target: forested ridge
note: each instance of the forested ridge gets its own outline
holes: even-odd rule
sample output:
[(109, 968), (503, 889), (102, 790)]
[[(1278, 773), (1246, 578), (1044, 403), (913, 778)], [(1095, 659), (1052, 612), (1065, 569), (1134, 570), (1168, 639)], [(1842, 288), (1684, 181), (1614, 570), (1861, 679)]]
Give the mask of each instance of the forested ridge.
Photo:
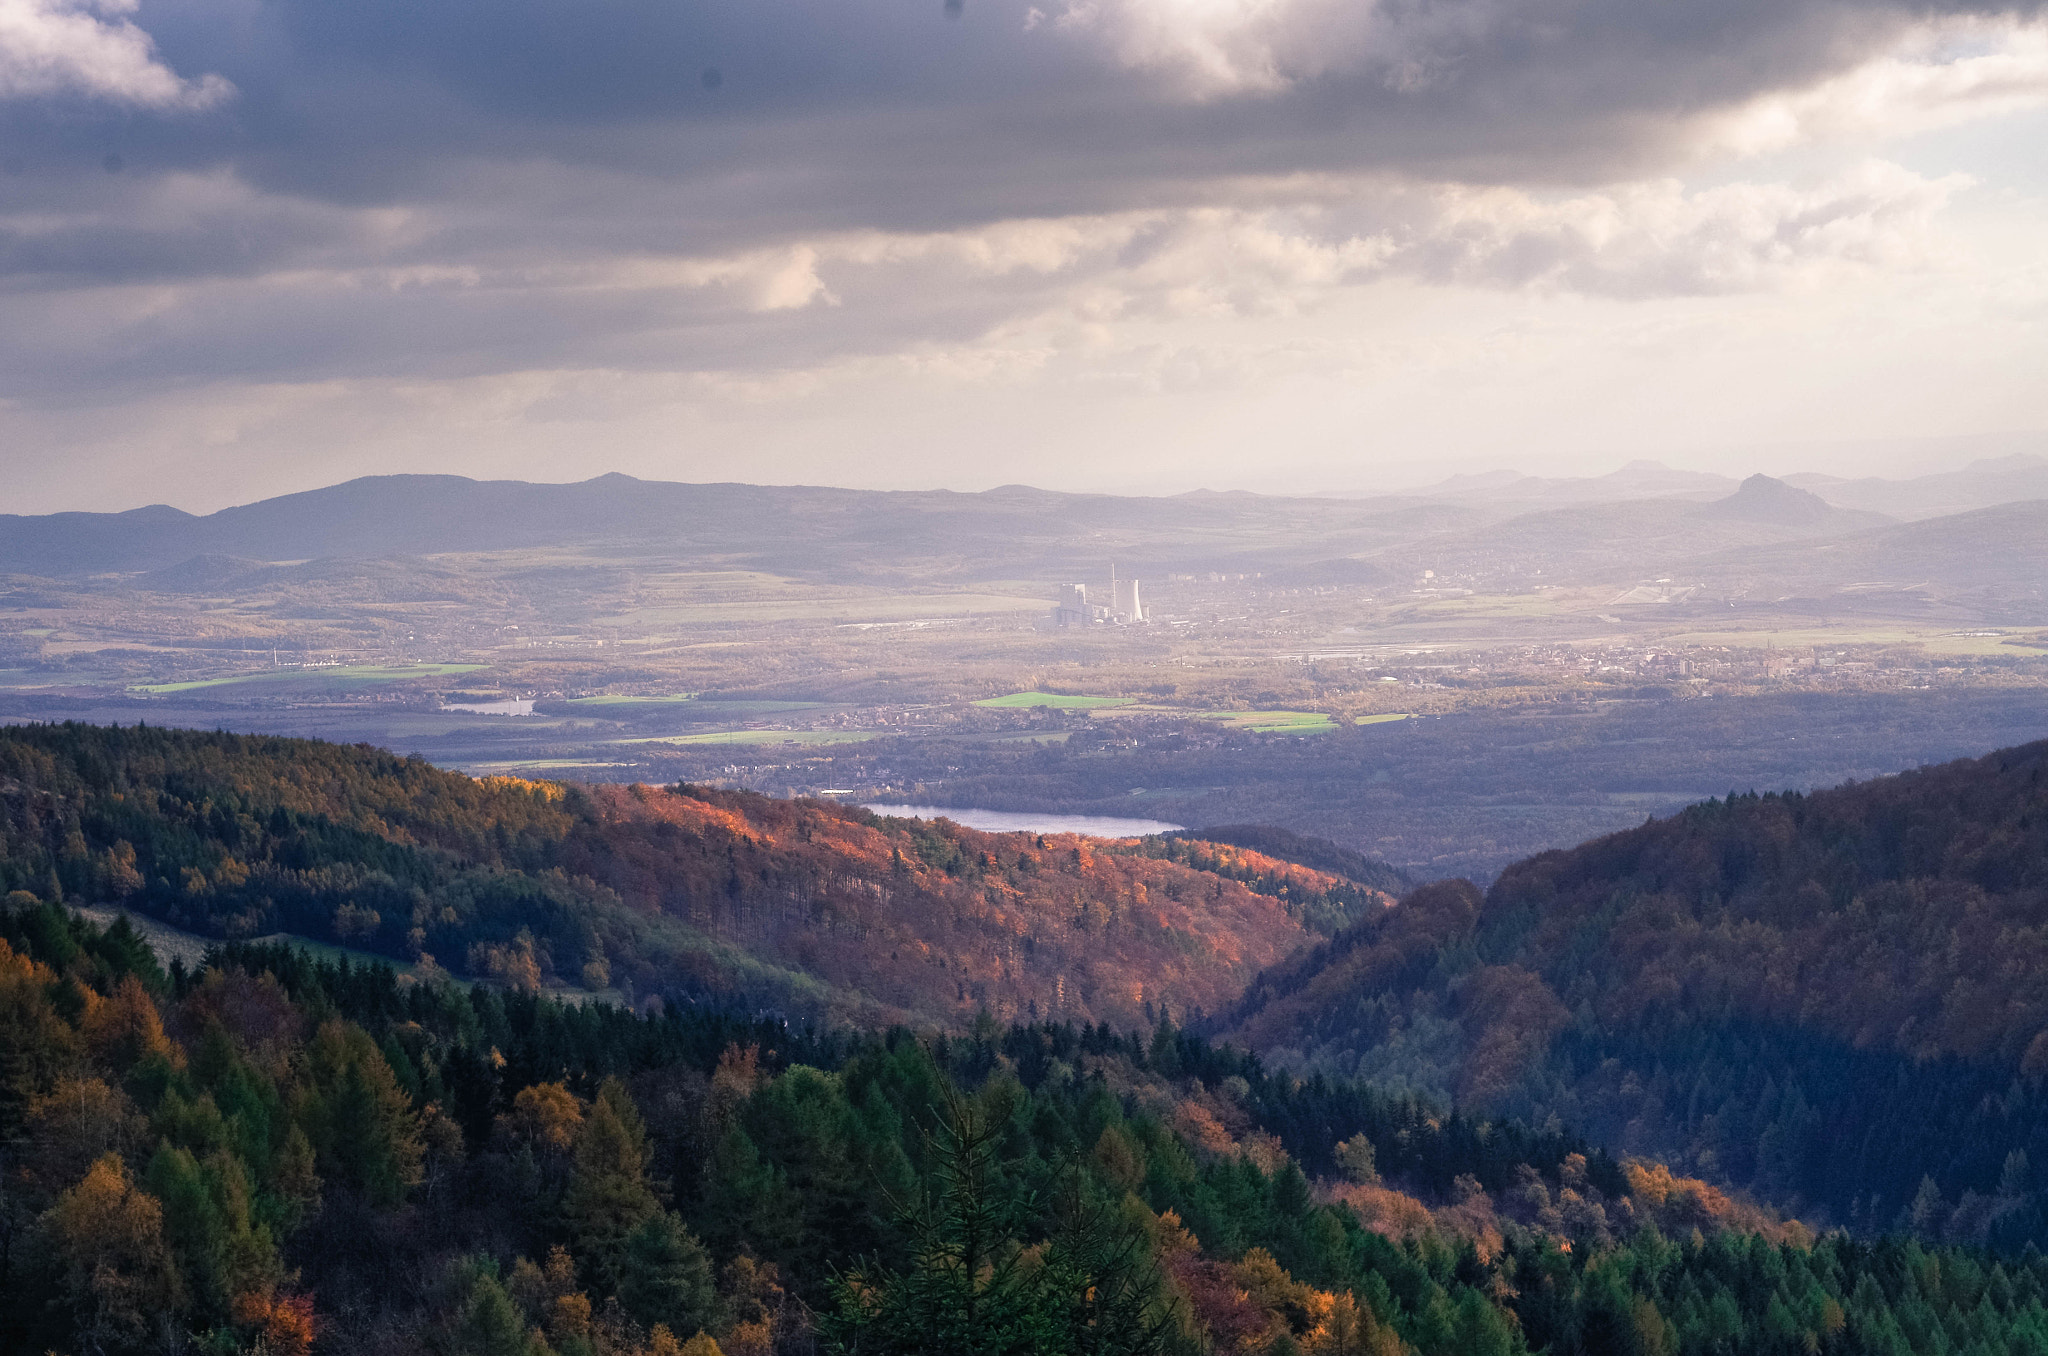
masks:
[[(0, 1350), (87, 1353), (313, 1351), (622, 1356), (733, 1353), (1451, 1353), (2048, 1352), (2048, 1215), (2033, 1164), (2048, 1164), (2048, 1012), (2040, 969), (2048, 885), (2043, 745), (1806, 796), (1741, 794), (1508, 870), (1490, 890), (1437, 881), (1388, 906), (1373, 865), (1316, 844), (1249, 830), (1118, 842), (973, 830), (749, 793), (467, 778), (371, 749), (188, 732), (49, 725), (0, 734)], [(201, 967), (165, 969), (125, 920), (102, 930), (68, 905), (129, 908), (221, 939)], [(277, 933), (339, 942), (410, 966), (319, 961)]]
[(1470, 1117), (1343, 1079), (1296, 1080), (1162, 1022), (1148, 1034), (1062, 1024), (978, 1025), (953, 1039), (792, 1027), (682, 1003), (644, 1013), (311, 958), (284, 946), (227, 944), (195, 971), (163, 972), (127, 927), (100, 930), (54, 905), (30, 900), (0, 915), (0, 1345), (19, 1351), (654, 1356), (792, 1353), (1374, 1353), (1378, 1356), (1511, 1356), (1512, 1352), (2048, 1351), (2048, 1260), (1915, 1242), (1819, 1238), (1639, 1159), (1618, 1163), (1569, 1135)]
[(1107, 843), (1069, 835), (982, 834), (951, 823), (882, 819), (858, 807), (705, 789), (596, 786), (464, 776), (366, 747), (176, 730), (61, 725), (0, 730), (0, 892), (125, 907), (222, 940), (290, 933), (525, 986), (576, 986), (629, 1003), (640, 994), (684, 992), (794, 1014), (878, 1023), (904, 1018), (960, 1023), (984, 1008), (1004, 1019), (1114, 1020), (1130, 1024), (1227, 1003), (1256, 969), (1392, 898), (1337, 874), (1232, 845)]
[(1471, 1105), (1573, 1124), (1619, 1151), (1646, 1153), (1789, 1206), (1813, 1220), (2015, 1246), (2048, 1234), (2035, 1167), (2048, 1157), (2048, 743), (1809, 794), (1733, 794), (1568, 851), (1544, 853), (1510, 867), (1484, 895), (1463, 881), (1433, 884), (1262, 975), (1216, 1028), (1291, 1065), (1328, 1068), (1456, 1096)]

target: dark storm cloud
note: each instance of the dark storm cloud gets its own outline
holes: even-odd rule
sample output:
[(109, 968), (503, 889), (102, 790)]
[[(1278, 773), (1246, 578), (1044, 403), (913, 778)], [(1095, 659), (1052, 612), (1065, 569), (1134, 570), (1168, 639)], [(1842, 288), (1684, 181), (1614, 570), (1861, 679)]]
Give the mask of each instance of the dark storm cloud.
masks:
[[(4, 183), (9, 199), (121, 155), (129, 175), (227, 165), (270, 190), (354, 204), (461, 200), (491, 191), (490, 166), (574, 165), (698, 190), (675, 208), (708, 233), (863, 225), (925, 229), (1002, 216), (1102, 210), (1194, 194), (1219, 177), (1393, 167), (1470, 177), (1607, 177), (1661, 154), (1673, 118), (1816, 78), (1861, 58), (1909, 19), (1970, 6), (1791, 0), (1402, 0), (1376, 6), (1283, 0), (1234, 25), (1203, 23), (1169, 0), (1076, 4), (983, 0), (950, 22), (938, 0), (594, 0), (290, 1), (261, 5), (222, 0), (152, 0), (138, 15), (173, 70), (224, 76), (238, 95), (198, 114), (16, 101), (6, 109), (8, 142), (28, 172)], [(1266, 77), (1232, 85), (1175, 60), (1175, 29)]]
[[(1385, 176), (1529, 184), (1601, 183), (1669, 165), (1696, 115), (1853, 67), (1919, 20), (1969, 7), (1827, 0), (1246, 0), (1243, 5), (1142, 0), (978, 0), (950, 14), (942, 0), (147, 0), (131, 18), (154, 40), (154, 66), (92, 83), (89, 52), (73, 88), (0, 98), (0, 394), (40, 398), (176, 380), (460, 375), (554, 364), (628, 367), (792, 365), (874, 347), (971, 337), (1042, 290), (1042, 274), (938, 272), (893, 289), (874, 265), (840, 260), (831, 292), (771, 252), (825, 232), (951, 232), (1009, 219), (1250, 203), (1287, 176)], [(1570, 233), (1407, 246), (1417, 276), (1570, 277), (1580, 238)], [(725, 275), (637, 286), (602, 275), (623, 259), (709, 257), (769, 250)], [(1102, 266), (1141, 271), (1161, 234), (1143, 229), (1091, 250)]]

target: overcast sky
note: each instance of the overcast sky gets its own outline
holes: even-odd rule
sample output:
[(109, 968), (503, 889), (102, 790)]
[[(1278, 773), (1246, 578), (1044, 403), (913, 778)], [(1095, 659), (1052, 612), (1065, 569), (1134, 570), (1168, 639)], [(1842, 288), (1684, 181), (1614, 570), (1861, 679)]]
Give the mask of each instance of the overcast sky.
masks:
[(0, 512), (164, 503), (200, 511), (369, 473), (428, 470), (561, 481), (618, 469), (645, 477), (976, 489), (1009, 482), (1119, 491), (1366, 489), (1498, 466), (1573, 475), (1648, 456), (1703, 469), (1899, 473), (2024, 444), (2048, 426), (2048, 18), (2040, 4), (1815, 0), (0, 0)]

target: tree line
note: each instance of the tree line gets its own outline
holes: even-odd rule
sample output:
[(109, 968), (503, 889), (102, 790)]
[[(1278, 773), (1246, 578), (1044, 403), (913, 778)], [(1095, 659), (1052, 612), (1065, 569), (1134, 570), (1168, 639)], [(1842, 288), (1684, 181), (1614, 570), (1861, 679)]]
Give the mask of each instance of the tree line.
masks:
[(0, 921), (0, 1347), (71, 1352), (439, 1352), (494, 1356), (762, 1353), (1519, 1353), (2048, 1350), (2048, 1258), (1912, 1240), (1814, 1236), (1644, 1161), (1616, 1162), (1569, 1133), (1480, 1118), (1341, 1078), (1295, 1079), (1162, 1020), (1150, 1031), (982, 1020), (955, 1036), (808, 1028), (677, 1000), (647, 1013), (313, 957), (284, 945), (223, 945), (196, 968), (163, 968), (123, 923), (103, 930), (44, 901), (17, 902)]

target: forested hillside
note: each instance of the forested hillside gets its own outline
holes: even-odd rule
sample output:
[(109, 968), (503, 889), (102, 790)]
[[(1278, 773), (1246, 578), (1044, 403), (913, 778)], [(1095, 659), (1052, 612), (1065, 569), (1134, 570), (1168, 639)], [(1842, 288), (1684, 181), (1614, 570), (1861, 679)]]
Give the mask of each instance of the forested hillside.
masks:
[(1162, 1024), (1147, 1037), (1061, 1024), (979, 1028), (954, 1040), (804, 1031), (678, 1004), (644, 1016), (437, 978), (402, 983), (388, 968), (320, 964), (286, 948), (229, 945), (195, 972), (163, 973), (125, 927), (104, 931), (32, 900), (0, 915), (0, 1348), (10, 1351), (632, 1356), (900, 1353), (921, 1356), (1222, 1356), (1784, 1351), (2040, 1352), (2048, 1342), (2048, 1259), (1811, 1235), (1644, 1161), (1619, 1164), (1569, 1136), (1467, 1117), (1340, 1079), (1299, 1082)]
[(1001, 1019), (1149, 1020), (1228, 1004), (1252, 973), (1392, 898), (1338, 875), (1223, 844), (1110, 844), (1068, 835), (982, 834), (948, 823), (882, 819), (857, 807), (728, 792), (470, 778), (365, 747), (173, 730), (63, 725), (0, 730), (0, 889), (71, 902), (116, 904), (209, 936), (240, 940), (287, 932), (531, 988), (567, 984), (619, 998), (684, 993), (789, 1013), (883, 1022), (904, 1018), (963, 1024), (984, 1008)]
[(1735, 794), (1569, 851), (1545, 853), (1509, 868), (1485, 895), (1462, 881), (1431, 885), (1263, 975), (1218, 1028), (1286, 1061), (1393, 1080), (1539, 1120), (1555, 1115), (1620, 1151), (1650, 1153), (1833, 1222), (1874, 1230), (1906, 1224), (1928, 1235), (2015, 1242), (2044, 1236), (2038, 1168), (2048, 1163), (2048, 743), (1807, 795)]

